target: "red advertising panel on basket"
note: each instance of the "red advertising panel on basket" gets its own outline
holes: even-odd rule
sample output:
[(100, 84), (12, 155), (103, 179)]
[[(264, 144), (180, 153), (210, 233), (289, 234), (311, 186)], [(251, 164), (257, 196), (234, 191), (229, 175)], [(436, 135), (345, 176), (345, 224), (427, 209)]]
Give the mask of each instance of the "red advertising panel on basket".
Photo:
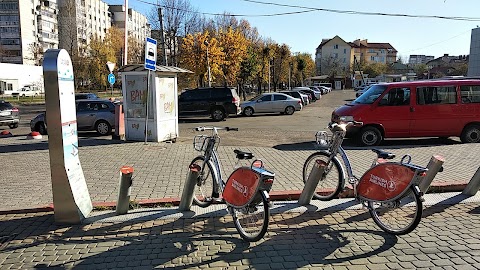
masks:
[(405, 189), (409, 186), (414, 176), (414, 172), (409, 168), (396, 163), (382, 163), (377, 165), (366, 172), (361, 178), (357, 188), (359, 197), (371, 200), (381, 201), (392, 199), (402, 194)]
[(253, 198), (258, 188), (260, 180), (260, 176), (249, 168), (247, 167), (241, 167), (234, 171), (228, 179), (223, 193), (223, 197), (226, 202), (234, 206), (240, 207), (244, 206), (250, 202)]

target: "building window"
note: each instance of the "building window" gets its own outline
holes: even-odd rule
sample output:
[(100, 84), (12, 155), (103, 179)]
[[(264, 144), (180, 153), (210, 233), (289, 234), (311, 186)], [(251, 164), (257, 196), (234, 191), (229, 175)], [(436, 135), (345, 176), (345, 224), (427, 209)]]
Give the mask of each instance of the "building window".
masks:
[(332, 47), (335, 49), (338, 49), (338, 44), (336, 44)]
[(344, 54), (346, 54), (347, 50), (348, 49), (344, 49)]
[(370, 60), (373, 61), (375, 61), (375, 57), (373, 56), (371, 56)]
[(346, 58), (343, 58), (343, 63), (346, 63)]
[(375, 50), (373, 49), (369, 49), (369, 53), (375, 53)]

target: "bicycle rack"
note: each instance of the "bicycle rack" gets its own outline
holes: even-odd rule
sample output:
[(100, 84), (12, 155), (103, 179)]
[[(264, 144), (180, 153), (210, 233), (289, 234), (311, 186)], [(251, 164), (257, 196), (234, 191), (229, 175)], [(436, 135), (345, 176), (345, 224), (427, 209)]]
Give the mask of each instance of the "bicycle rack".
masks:
[(426, 176), (424, 177), (423, 178), (419, 184), (420, 191), (424, 193), (425, 194), (429, 188), (433, 180), (438, 172), (442, 170), (442, 166), (445, 160), (443, 156), (437, 155), (433, 155), (435, 156), (432, 156), (427, 166), (428, 171), (426, 172)]
[(477, 193), (480, 188), (480, 167), (479, 167), (476, 172), (467, 185), (462, 192), (462, 194), (466, 195), (473, 196)]
[(327, 165), (324, 161), (320, 160), (316, 160), (314, 165), (305, 184), (305, 186), (299, 198), (298, 203), (300, 205), (306, 205), (310, 204), (311, 201), (316, 188), (324, 172), (325, 168)]
[(196, 184), (201, 168), (198, 164), (194, 164), (190, 165), (189, 170), (182, 194), (181, 199), (179, 206), (179, 211), (189, 211), (191, 206), (192, 206), (193, 200), (194, 191)]

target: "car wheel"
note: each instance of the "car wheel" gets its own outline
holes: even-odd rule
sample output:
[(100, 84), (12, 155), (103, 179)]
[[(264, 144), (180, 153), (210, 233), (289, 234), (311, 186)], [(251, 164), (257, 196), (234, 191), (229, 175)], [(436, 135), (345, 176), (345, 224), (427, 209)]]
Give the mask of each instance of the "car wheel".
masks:
[(100, 121), (98, 121), (95, 125), (95, 129), (98, 134), (103, 136), (111, 134), (112, 130), (112, 128), (110, 124), (106, 121), (102, 120)]
[(286, 107), (285, 112), (285, 114), (290, 115), (291, 115), (295, 112), (295, 108), (291, 106), (287, 106), (289, 107)]
[(35, 127), (35, 131), (37, 131), (42, 135), (47, 135), (47, 130), (44, 123), (42, 122), (38, 122), (40, 123), (37, 123)]
[(253, 108), (251, 107), (246, 107), (243, 112), (244, 115), (247, 116), (252, 116), (254, 112)]
[(221, 121), (225, 119), (226, 117), (225, 113), (222, 109), (217, 107), (212, 110), (211, 115), (212, 119), (216, 121)]
[(15, 124), (11, 124), (8, 126), (12, 129), (18, 128), (19, 123), (18, 125), (18, 123), (13, 123)]
[(472, 124), (467, 126), (466, 126), (462, 132), (460, 138), (463, 143), (479, 143), (480, 141), (480, 125), (476, 124)]
[(369, 146), (376, 146), (380, 144), (383, 139), (382, 136), (381, 132), (376, 127), (368, 126), (362, 129), (359, 135), (359, 141), (362, 145)]

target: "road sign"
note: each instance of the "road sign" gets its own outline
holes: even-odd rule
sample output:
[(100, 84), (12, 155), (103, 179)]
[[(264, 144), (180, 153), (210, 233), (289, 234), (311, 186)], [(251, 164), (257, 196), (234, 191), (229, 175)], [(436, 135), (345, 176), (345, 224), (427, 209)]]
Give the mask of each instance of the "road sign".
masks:
[(116, 64), (112, 62), (108, 61), (106, 64), (108, 69), (110, 73), (112, 73), (114, 69)]
[(146, 69), (155, 71), (156, 69), (157, 49), (157, 41), (154, 39), (148, 37), (146, 38), (145, 55), (145, 67)]
[(110, 73), (108, 76), (108, 81), (112, 86), (115, 82), (115, 78), (114, 74)]

